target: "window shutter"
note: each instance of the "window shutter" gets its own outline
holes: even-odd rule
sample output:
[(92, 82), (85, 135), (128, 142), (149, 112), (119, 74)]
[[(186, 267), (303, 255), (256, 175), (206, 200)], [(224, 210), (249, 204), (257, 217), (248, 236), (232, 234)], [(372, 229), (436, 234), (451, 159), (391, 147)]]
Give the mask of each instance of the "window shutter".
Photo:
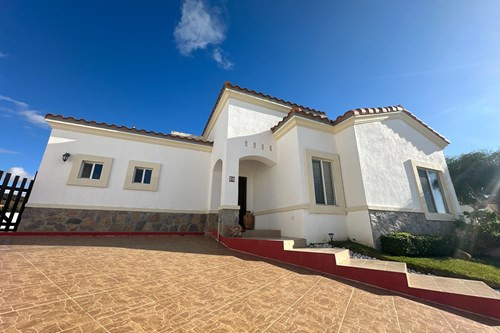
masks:
[(314, 190), (315, 192), (316, 204), (325, 204), (325, 198), (324, 193), (322, 176), (321, 163), (319, 160), (312, 160), (313, 172)]
[(332, 171), (331, 162), (327, 161), (322, 161), (323, 171), (323, 175), (325, 190), (326, 200), (326, 204), (329, 205), (335, 205), (335, 193), (334, 189)]

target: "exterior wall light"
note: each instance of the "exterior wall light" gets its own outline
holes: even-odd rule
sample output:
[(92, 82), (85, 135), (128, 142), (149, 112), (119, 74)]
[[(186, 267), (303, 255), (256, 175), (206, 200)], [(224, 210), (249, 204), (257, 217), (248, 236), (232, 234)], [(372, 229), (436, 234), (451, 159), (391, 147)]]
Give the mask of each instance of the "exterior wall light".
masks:
[(63, 154), (62, 157), (63, 162), (66, 162), (69, 158), (71, 155), (71, 154), (67, 152)]

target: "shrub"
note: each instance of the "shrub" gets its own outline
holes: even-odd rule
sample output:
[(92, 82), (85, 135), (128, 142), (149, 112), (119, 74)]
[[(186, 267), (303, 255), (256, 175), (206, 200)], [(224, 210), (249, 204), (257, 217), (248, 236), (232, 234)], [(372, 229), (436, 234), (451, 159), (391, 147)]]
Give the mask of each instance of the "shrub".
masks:
[(405, 256), (420, 256), (424, 257), (441, 256), (447, 256), (452, 254), (456, 247), (457, 241), (456, 237), (452, 235), (413, 235), (409, 233), (393, 233), (391, 234), (381, 236), (381, 242), (382, 252), (392, 255)]
[(500, 222), (496, 213), (484, 210), (476, 210), (466, 215), (472, 220), (470, 224), (459, 222), (456, 223), (456, 228), (459, 241), (459, 247), (473, 255), (487, 255), (490, 250), (500, 247)]

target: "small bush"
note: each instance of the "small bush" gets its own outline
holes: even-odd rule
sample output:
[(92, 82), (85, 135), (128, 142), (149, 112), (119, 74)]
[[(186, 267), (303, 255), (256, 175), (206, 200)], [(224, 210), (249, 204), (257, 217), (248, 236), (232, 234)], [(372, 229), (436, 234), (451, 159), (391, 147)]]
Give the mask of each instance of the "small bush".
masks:
[(490, 251), (500, 247), (500, 222), (498, 218), (497, 213), (484, 210), (476, 210), (466, 215), (471, 219), (471, 223), (456, 222), (456, 230), (459, 240), (459, 247), (473, 255), (485, 256)]
[(424, 257), (443, 256), (447, 256), (452, 255), (456, 247), (457, 241), (456, 237), (452, 235), (413, 235), (409, 233), (395, 233), (381, 236), (381, 242), (382, 252), (393, 255), (402, 256)]

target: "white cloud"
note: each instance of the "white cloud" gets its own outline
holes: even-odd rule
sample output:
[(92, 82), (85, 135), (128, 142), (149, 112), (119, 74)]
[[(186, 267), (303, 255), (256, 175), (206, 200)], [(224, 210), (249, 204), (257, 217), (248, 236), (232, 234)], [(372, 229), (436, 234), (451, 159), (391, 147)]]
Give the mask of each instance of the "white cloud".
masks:
[(174, 37), (178, 48), (182, 56), (188, 56), (197, 50), (204, 50), (213, 46), (212, 57), (220, 67), (227, 70), (231, 69), (233, 65), (228, 59), (219, 46), (226, 38), (226, 26), (222, 20), (220, 8), (212, 7), (203, 0), (184, 0), (182, 4), (181, 13), (181, 18), (174, 31)]
[(14, 151), (3, 148), (0, 148), (0, 154), (19, 154), (19, 152)]
[(222, 49), (221, 49), (217, 47), (213, 51), (212, 55), (213, 59), (217, 62), (218, 66), (226, 70), (231, 70), (234, 66), (232, 62), (227, 58)]
[(1, 95), (0, 96), (0, 100), (6, 101), (16, 105), (16, 106), (21, 107), (27, 108), (28, 106), (29, 105), (25, 103), (14, 99), (7, 96)]
[(33, 179), (34, 177), (34, 176), (28, 173), (24, 168), (20, 167), (13, 167), (8, 170), (9, 174), (10, 173), (14, 176), (18, 175), (20, 178), (24, 178)]
[(30, 109), (28, 104), (24, 102), (20, 101), (4, 95), (0, 95), (0, 101), (6, 102), (11, 105), (15, 106), (15, 110), (11, 107), (0, 107), (0, 111), (1, 110), (9, 114), (13, 114), (18, 116), (24, 120), (28, 122), (44, 128), (49, 127), (43, 116), (38, 110)]
[(0, 52), (0, 58), (6, 58), (8, 55), (2, 52)]
[(38, 111), (34, 110), (26, 110), (24, 111), (20, 111), (19, 113), (26, 118), (27, 121), (31, 123), (41, 126), (46, 127), (47, 125), (44, 116), (41, 115)]

